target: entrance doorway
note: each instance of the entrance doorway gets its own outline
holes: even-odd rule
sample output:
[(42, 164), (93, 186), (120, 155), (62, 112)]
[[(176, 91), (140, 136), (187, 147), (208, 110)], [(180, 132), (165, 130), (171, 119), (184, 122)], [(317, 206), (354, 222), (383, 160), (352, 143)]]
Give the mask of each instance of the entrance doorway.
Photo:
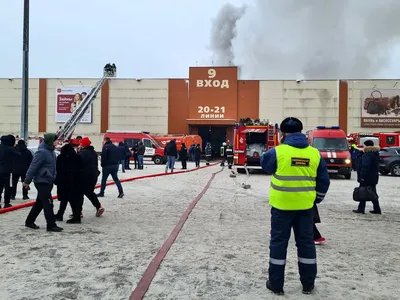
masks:
[(210, 142), (212, 147), (213, 155), (213, 157), (220, 157), (220, 148), (223, 142), (225, 142), (227, 138), (227, 134), (228, 128), (227, 126), (199, 126), (197, 127), (198, 131), (198, 135), (202, 138), (203, 143), (203, 147), (202, 151), (204, 152), (205, 147), (208, 142)]

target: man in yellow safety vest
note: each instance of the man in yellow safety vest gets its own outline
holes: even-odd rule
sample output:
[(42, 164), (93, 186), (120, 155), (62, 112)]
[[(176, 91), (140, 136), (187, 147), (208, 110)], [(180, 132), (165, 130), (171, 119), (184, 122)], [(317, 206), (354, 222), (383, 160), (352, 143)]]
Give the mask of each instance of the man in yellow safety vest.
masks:
[(313, 289), (317, 271), (316, 250), (313, 238), (314, 212), (313, 207), (315, 203), (320, 203), (324, 198), (329, 188), (330, 182), (329, 176), (325, 162), (317, 149), (309, 146), (306, 136), (302, 134), (303, 124), (298, 118), (290, 117), (282, 121), (280, 128), (282, 135), (281, 144), (265, 153), (261, 158), (261, 165), (264, 171), (272, 175), (270, 188), (271, 222), (270, 256), (269, 265), (269, 278), (266, 284), (268, 289), (277, 294), (285, 294), (283, 290), (288, 241), (289, 241), (292, 227), (295, 235), (298, 257), (298, 266), (304, 294), (311, 294)]

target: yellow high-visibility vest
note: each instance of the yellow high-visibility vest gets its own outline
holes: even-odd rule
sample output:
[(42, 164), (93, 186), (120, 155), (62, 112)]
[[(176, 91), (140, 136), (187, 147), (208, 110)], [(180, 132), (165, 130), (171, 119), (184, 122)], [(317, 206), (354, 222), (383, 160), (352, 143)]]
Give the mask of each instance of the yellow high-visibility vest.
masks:
[(319, 152), (316, 148), (309, 146), (305, 148), (298, 148), (283, 144), (275, 148), (277, 160), (277, 172), (271, 176), (270, 197), (269, 203), (273, 207), (282, 210), (306, 210), (313, 207), (316, 196), (316, 183), (317, 171), (321, 157)]

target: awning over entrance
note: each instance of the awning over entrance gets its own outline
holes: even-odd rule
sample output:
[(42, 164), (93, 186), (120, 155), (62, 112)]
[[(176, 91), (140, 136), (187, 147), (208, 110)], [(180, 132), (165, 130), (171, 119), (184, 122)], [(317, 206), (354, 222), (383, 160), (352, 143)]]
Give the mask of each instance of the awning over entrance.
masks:
[(253, 128), (250, 128), (246, 129), (240, 132), (245, 133), (265, 133), (267, 130), (267, 128), (257, 129)]

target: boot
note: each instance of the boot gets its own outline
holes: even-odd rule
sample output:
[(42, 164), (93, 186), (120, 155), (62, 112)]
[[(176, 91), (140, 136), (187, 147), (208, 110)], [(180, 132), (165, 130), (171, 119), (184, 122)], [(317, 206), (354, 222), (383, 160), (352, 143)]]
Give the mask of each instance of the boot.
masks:
[(59, 232), (63, 231), (63, 228), (59, 227), (56, 225), (54, 226), (49, 228), (48, 226), (47, 231), (49, 232)]

